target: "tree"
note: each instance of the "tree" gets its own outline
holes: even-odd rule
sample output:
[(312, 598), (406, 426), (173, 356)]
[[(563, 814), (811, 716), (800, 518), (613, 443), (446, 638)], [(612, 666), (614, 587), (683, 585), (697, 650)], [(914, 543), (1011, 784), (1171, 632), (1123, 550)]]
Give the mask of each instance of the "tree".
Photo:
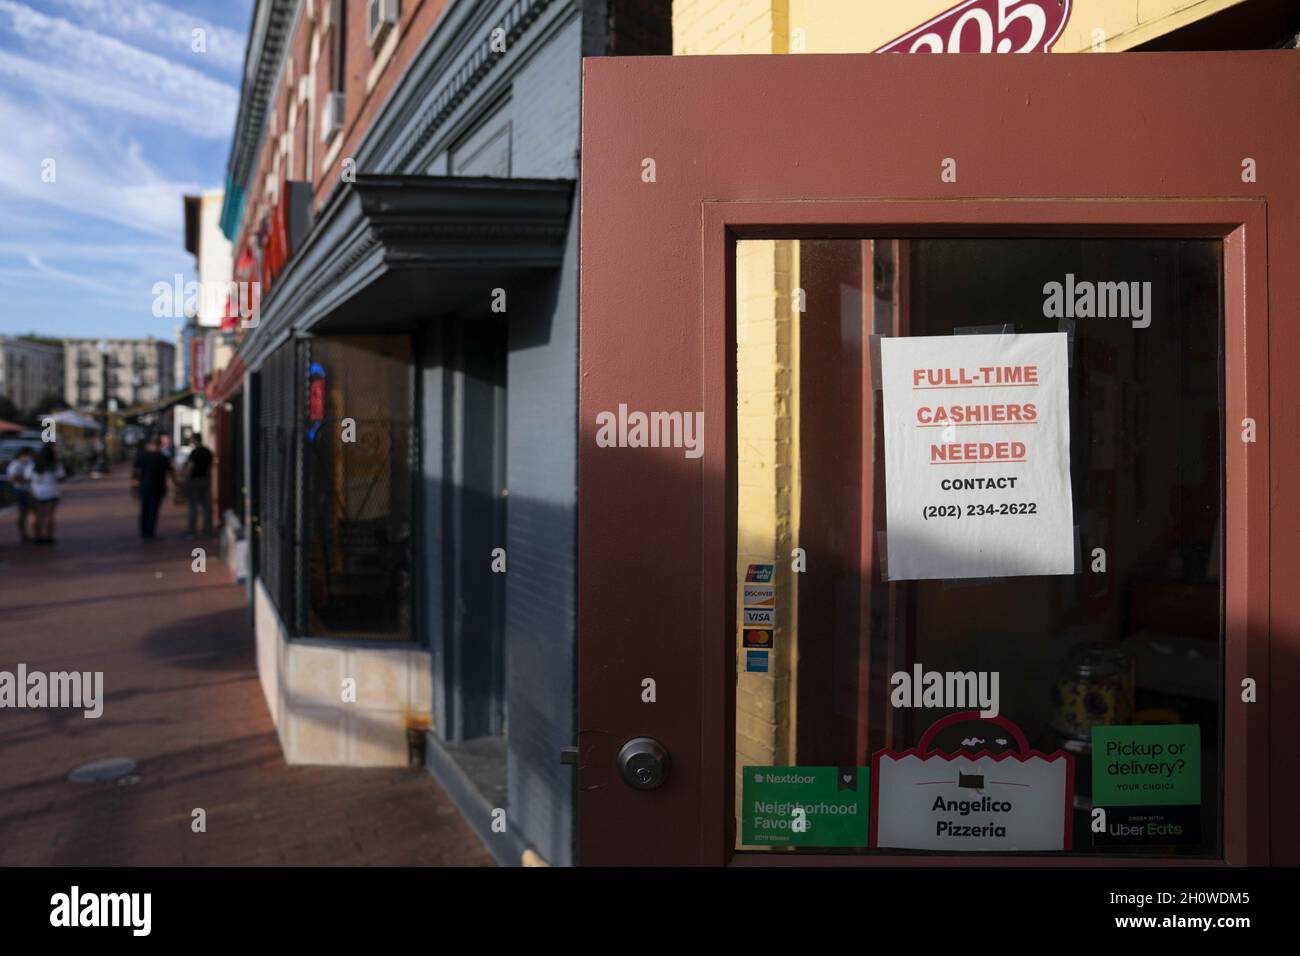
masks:
[(18, 408), (8, 396), (0, 395), (0, 419), (18, 423), (23, 416)]
[(62, 347), (63, 345), (63, 339), (40, 335), (34, 332), (28, 332), (28, 333), (17, 336), (18, 339), (38, 344), (52, 345)]
[(57, 393), (51, 393), (38, 402), (29, 412), (29, 417), (35, 419), (48, 412), (63, 410), (67, 405), (62, 395)]

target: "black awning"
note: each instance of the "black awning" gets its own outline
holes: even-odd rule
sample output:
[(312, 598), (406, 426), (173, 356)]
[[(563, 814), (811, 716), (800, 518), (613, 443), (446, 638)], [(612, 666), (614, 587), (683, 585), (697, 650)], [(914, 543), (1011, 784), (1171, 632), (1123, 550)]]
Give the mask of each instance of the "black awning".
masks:
[(108, 413), (125, 419), (144, 416), (161, 412), (193, 397), (195, 393), (192, 389), (184, 389), (169, 396), (157, 402), (146, 405), (138, 406)]
[(295, 331), (397, 331), (414, 328), (431, 317), (490, 302), (493, 290), (562, 265), (574, 186), (571, 180), (362, 175), (333, 194), (305, 241), (263, 297), (257, 322), (239, 350), (252, 369), (287, 335)]

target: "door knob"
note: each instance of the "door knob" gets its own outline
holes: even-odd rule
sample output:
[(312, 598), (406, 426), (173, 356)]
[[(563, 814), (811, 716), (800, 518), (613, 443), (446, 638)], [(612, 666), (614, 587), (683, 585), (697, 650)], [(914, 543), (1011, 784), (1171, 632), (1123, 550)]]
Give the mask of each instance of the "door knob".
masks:
[(659, 742), (649, 737), (637, 737), (626, 742), (620, 750), (617, 760), (621, 776), (628, 785), (639, 790), (654, 790), (661, 786), (667, 778), (670, 765), (669, 753)]

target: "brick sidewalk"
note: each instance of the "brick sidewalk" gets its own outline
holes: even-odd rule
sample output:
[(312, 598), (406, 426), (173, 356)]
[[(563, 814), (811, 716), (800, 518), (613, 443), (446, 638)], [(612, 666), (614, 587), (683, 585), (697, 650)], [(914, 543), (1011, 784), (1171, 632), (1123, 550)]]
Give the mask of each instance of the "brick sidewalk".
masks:
[[(12, 514), (0, 519), (0, 670), (14, 672), (21, 661), (32, 671), (104, 671), (104, 714), (88, 720), (79, 711), (0, 709), (0, 865), (330, 865), (490, 865), (492, 859), (435, 782), (422, 771), (285, 766), (257, 678), (253, 642), (242, 588), (233, 585), (213, 541), (183, 541), (184, 509), (167, 503), (159, 522), (160, 541), (140, 541), (123, 465), (112, 479), (69, 483), (59, 508), (56, 546), (18, 545)], [(135, 759), (138, 783), (70, 783), (64, 777), (76, 766), (112, 756)], [(190, 551), (201, 544), (209, 548), (207, 573), (192, 573)], [(206, 809), (207, 833), (191, 832), (192, 810)]]

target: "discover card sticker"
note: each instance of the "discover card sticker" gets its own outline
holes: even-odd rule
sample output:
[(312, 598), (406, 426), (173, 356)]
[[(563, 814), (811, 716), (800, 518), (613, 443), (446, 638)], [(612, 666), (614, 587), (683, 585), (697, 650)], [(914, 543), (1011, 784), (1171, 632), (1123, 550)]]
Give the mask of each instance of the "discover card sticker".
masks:
[(887, 518), (887, 577), (891, 580), (940, 579), (1074, 573), (1075, 561), (1069, 449), (1068, 365), (1066, 333), (885, 338), (881, 340)]

